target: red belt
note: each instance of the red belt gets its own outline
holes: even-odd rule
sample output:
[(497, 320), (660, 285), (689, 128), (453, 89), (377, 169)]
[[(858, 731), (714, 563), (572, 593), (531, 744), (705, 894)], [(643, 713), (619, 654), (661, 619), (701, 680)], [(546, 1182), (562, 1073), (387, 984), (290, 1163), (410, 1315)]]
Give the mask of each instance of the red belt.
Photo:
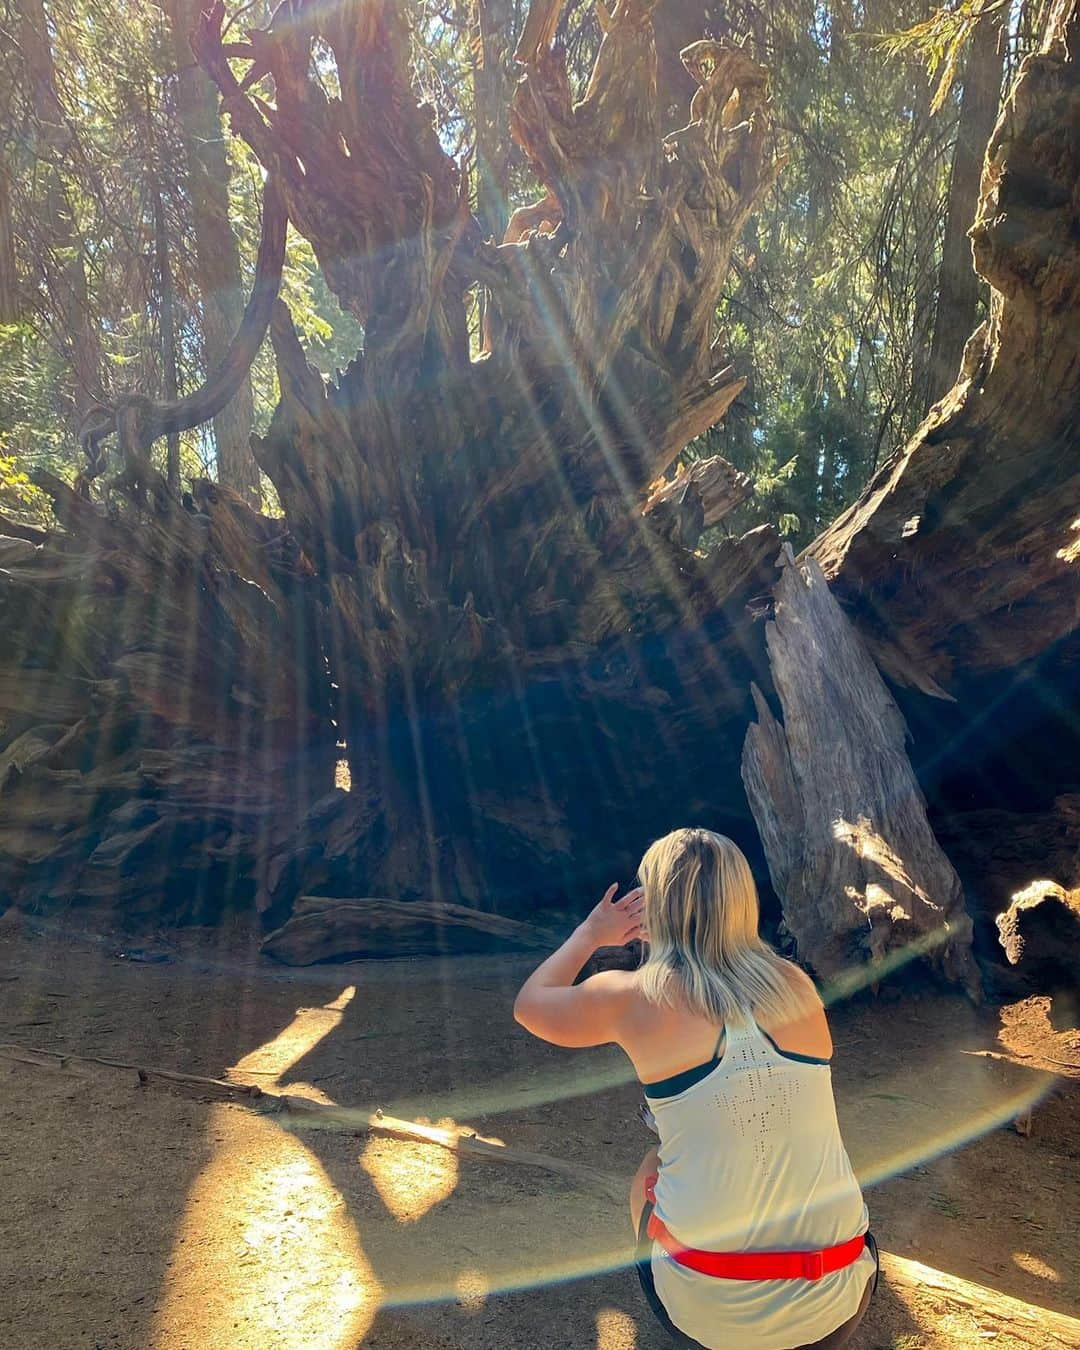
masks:
[[(647, 1231), (649, 1238), (656, 1241), (682, 1266), (712, 1277), (740, 1280), (762, 1280), (792, 1278), (816, 1280), (827, 1274), (846, 1267), (858, 1259), (865, 1247), (865, 1236), (861, 1234), (837, 1246), (809, 1252), (747, 1252), (727, 1253), (699, 1250), (686, 1247), (674, 1237), (654, 1211), (649, 1216)], [(654, 1188), (657, 1177), (653, 1176), (646, 1179), (646, 1195), (651, 1204), (656, 1202)]]

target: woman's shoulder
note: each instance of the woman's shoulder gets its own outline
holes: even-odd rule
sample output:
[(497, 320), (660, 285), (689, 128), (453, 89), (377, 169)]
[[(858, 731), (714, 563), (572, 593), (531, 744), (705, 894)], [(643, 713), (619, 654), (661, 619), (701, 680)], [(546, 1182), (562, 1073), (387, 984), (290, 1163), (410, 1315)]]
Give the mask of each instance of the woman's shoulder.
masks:
[(794, 961), (777, 953), (778, 968), (797, 998), (804, 1002), (808, 1010), (823, 1010), (823, 1003), (818, 989), (810, 975)]
[(827, 1059), (832, 1055), (832, 1043), (824, 1006), (819, 993), (811, 977), (799, 966), (785, 958), (778, 958), (780, 972), (793, 997), (770, 1014), (758, 1014), (759, 1025), (770, 1035), (782, 1050)]

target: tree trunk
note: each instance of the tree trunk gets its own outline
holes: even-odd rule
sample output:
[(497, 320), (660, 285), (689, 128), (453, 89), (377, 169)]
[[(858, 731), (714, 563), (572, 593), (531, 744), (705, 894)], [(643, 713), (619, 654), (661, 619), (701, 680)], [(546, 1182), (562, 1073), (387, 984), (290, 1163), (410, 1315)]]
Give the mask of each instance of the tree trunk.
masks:
[(5, 156), (0, 151), (0, 324), (9, 325), (17, 323), (21, 316), (21, 310), (10, 187), (9, 171)]
[(765, 630), (773, 681), (783, 714), (783, 726), (775, 720), (761, 691), (753, 689), (759, 721), (748, 730), (743, 756), (743, 778), (787, 926), (800, 958), (839, 989), (875, 982), (912, 956), (925, 956), (978, 997), (981, 984), (971, 956), (971, 924), (965, 913), (959, 879), (931, 832), (922, 795), (906, 753), (906, 727), (868, 652), (836, 603), (816, 562), (797, 565), (788, 548), (775, 594), (775, 616)]
[(501, 242), (509, 214), (507, 202), (510, 143), (504, 130), (513, 79), (511, 72), (513, 38), (512, 23), (515, 7), (511, 0), (477, 0), (478, 45), (474, 50), (473, 83), (478, 182), (477, 197), (477, 217), (485, 237)]
[[(938, 240), (937, 230), (939, 185), (939, 167), (937, 155), (930, 153), (929, 140), (931, 92), (922, 61), (914, 61), (914, 87), (910, 152), (918, 166), (912, 182), (913, 192), (911, 207), (917, 218), (915, 234), (912, 327), (911, 392), (910, 411), (914, 419), (906, 424), (910, 428), (928, 406), (935, 307), (935, 257)], [(926, 15), (931, 11), (927, 4)]]
[[(203, 0), (167, 0), (166, 6), (177, 66), (177, 103), (186, 151), (188, 184), (195, 238), (196, 275), (202, 302), (201, 319), (207, 369), (219, 365), (240, 322), (244, 305), (239, 249), (229, 216), (229, 171), (217, 93), (193, 57), (190, 40), (203, 8)], [(253, 400), (250, 379), (245, 377), (235, 395), (213, 420), (219, 479), (256, 507), (260, 498), (259, 474), (249, 445), (253, 423)]]
[(950, 389), (959, 375), (964, 347), (976, 323), (981, 281), (973, 263), (969, 230), (975, 218), (985, 150), (996, 121), (1000, 99), (1005, 45), (999, 15), (999, 11), (985, 14), (975, 28), (966, 60), (958, 128), (953, 160), (929, 366), (929, 395), (926, 407), (936, 402)]
[(63, 181), (62, 168), (73, 149), (73, 134), (58, 94), (48, 19), (43, 0), (27, 0), (19, 6), (19, 41), (34, 114), (35, 148), (45, 186), (41, 211), (48, 232), (47, 243), (36, 263), (41, 269), (42, 282), (50, 294), (58, 342), (69, 363), (72, 372), (71, 405), (76, 429), (89, 409), (102, 397), (102, 356), (90, 304), (83, 247), (74, 210)]
[[(175, 402), (178, 392), (178, 374), (174, 306), (174, 287), (169, 248), (168, 234), (157, 164), (154, 159), (152, 144), (152, 111), (147, 93), (147, 138), (150, 143), (147, 173), (153, 216), (155, 259), (158, 279), (159, 299), (158, 309), (164, 394), (168, 402)], [(177, 431), (169, 432), (167, 443), (166, 478), (168, 487), (174, 494), (178, 493), (180, 484), (180, 439)]]

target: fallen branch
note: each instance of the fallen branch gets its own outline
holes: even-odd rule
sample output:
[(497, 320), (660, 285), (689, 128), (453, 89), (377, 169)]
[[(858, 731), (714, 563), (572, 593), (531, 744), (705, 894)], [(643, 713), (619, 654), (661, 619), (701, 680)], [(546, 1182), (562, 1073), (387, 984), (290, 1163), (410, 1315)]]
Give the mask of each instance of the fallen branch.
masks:
[(1035, 1052), (1014, 1051), (1003, 1053), (990, 1050), (961, 1050), (961, 1054), (1006, 1062), (1013, 1062), (1017, 1060), (1032, 1061), (1042, 1064), (1048, 1064), (1080, 1073), (1080, 1062), (1060, 1060)]
[(262, 1106), (354, 1130), (362, 1128), (399, 1138), (432, 1144), (456, 1152), (499, 1162), (533, 1167), (586, 1184), (595, 1185), (620, 1203), (625, 1197), (628, 1183), (619, 1176), (573, 1162), (530, 1151), (518, 1150), (465, 1128), (459, 1131), (388, 1117), (378, 1107), (374, 1110), (324, 1103), (255, 1085), (191, 1074), (97, 1056), (83, 1056), (0, 1043), (0, 1058), (33, 1066), (69, 1069), (104, 1067), (135, 1072), (141, 1085), (156, 1081), (200, 1097), (209, 1096), (248, 1104), (257, 1098)]
[(386, 1116), (380, 1108), (370, 1112), (360, 1109), (325, 1104), (292, 1095), (283, 1094), (277, 1099), (286, 1112), (315, 1117), (354, 1128), (359, 1125), (376, 1132), (407, 1140), (432, 1144), (456, 1153), (480, 1157), (486, 1160), (533, 1167), (586, 1184), (595, 1185), (620, 1203), (625, 1199), (629, 1183), (618, 1175), (548, 1155), (513, 1148), (497, 1140), (484, 1137), (466, 1128), (455, 1130)]
[(65, 1070), (81, 1067), (105, 1067), (134, 1072), (142, 1085), (157, 1080), (173, 1087), (195, 1089), (199, 1094), (232, 1100), (239, 1098), (257, 1098), (264, 1095), (262, 1089), (253, 1084), (239, 1084), (228, 1081), (98, 1056), (82, 1056), (8, 1044), (0, 1044), (0, 1057), (16, 1062)]

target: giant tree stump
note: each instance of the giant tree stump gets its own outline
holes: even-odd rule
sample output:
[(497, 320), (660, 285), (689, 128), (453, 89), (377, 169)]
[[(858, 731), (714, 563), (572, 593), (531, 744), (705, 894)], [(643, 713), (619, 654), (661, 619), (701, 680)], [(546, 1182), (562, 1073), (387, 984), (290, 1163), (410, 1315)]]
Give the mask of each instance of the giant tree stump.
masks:
[(775, 617), (767, 626), (766, 639), (783, 725), (774, 716), (760, 690), (753, 688), (759, 721), (746, 732), (742, 768), (748, 798), (763, 841), (772, 880), (800, 957), (826, 979), (843, 983), (874, 982), (911, 956), (927, 957), (976, 997), (981, 987), (971, 953), (971, 929), (957, 875), (935, 839), (927, 819), (925, 803), (906, 752), (906, 726), (867, 649), (835, 601), (816, 561), (798, 565), (788, 548), (775, 592)]

